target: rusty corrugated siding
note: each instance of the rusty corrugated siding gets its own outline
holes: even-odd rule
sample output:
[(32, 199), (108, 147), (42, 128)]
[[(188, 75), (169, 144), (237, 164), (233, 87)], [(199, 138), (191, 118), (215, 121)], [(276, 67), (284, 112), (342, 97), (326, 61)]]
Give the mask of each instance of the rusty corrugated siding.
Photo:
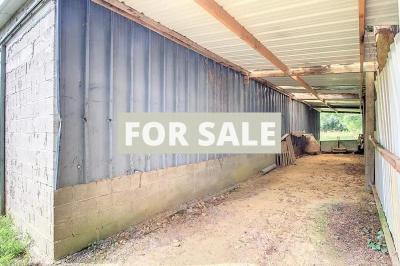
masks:
[(319, 113), (305, 105), (291, 100), (286, 96), (254, 80), (246, 83), (243, 75), (177, 44), (142, 26), (89, 1), (81, 0), (62, 1), (61, 10), (61, 86), (60, 90), (62, 126), (58, 187), (90, 182), (100, 179), (132, 173), (137, 170), (144, 171), (197, 162), (227, 156), (220, 154), (202, 154), (188, 155), (184, 154), (166, 155), (121, 155), (116, 152), (112, 140), (116, 132), (115, 119), (118, 112), (282, 112), (283, 120), (282, 133), (294, 130), (304, 130), (318, 135), (319, 128)]

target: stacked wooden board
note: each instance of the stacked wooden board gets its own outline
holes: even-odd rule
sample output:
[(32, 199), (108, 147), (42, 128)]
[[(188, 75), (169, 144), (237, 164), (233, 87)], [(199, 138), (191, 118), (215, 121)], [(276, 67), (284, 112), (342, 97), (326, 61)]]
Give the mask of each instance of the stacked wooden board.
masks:
[(285, 134), (281, 139), (281, 153), (276, 155), (276, 165), (279, 166), (285, 166), (296, 163), (295, 162), (296, 157), (295, 153), (294, 148), (292, 143), (291, 134)]

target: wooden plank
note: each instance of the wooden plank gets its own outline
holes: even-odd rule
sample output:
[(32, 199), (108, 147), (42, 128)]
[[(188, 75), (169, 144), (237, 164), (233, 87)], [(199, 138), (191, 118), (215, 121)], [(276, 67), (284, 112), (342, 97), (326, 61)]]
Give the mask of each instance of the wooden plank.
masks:
[[(352, 87), (350, 87), (347, 89), (324, 89), (326, 88), (321, 89), (321, 87), (314, 87), (319, 90), (317, 90), (318, 94), (322, 97), (326, 94), (359, 94), (359, 87), (357, 86), (356, 88)], [(288, 93), (308, 93), (303, 89), (292, 89), (284, 88), (284, 90)]]
[(219, 21), (232, 32), (235, 34), (245, 42), (251, 47), (258, 52), (263, 56), (275, 66), (288, 76), (295, 80), (308, 90), (309, 92), (313, 94), (330, 108), (335, 111), (330, 105), (325, 103), (323, 99), (319, 97), (315, 90), (302, 79), (296, 75), (288, 75), (289, 68), (263, 44), (255, 37), (243, 26), (221, 6), (213, 0), (194, 0), (198, 4), (206, 11)]
[[(355, 114), (359, 114), (360, 112), (360, 110), (358, 109), (354, 111), (351, 111), (355, 109), (354, 108), (348, 111), (346, 111), (338, 110), (336, 113), (338, 113), (349, 114), (347, 113)], [(323, 110), (319, 112), (326, 113), (335, 113), (336, 112), (333, 112), (334, 111), (327, 110)]]
[(388, 150), (383, 147), (382, 145), (377, 142), (373, 136), (369, 136), (368, 140), (369, 140), (374, 147), (382, 156), (396, 171), (400, 173), (400, 158)]
[[(327, 101), (354, 101), (359, 99), (359, 95), (357, 94), (346, 93), (344, 94), (328, 94), (320, 95)], [(311, 100), (315, 100), (315, 97), (311, 97), (311, 95), (309, 95), (297, 94), (296, 97), (298, 99), (305, 100), (303, 101)]]
[(312, 94), (318, 99), (322, 102), (329, 108), (333, 111), (336, 112), (336, 110), (330, 105), (322, 98), (321, 98), (315, 90), (299, 76), (290, 76), (306, 89), (306, 91)]
[(364, 42), (365, 32), (365, 16), (366, 4), (366, 0), (358, 0), (359, 18), (359, 37), (360, 57), (360, 65), (359, 63), (360, 71), (358, 72), (363, 73), (365, 54), (365, 46)]
[(194, 0), (198, 4), (220, 22), (232, 32), (234, 33), (244, 41), (252, 48), (257, 51), (271, 62), (275, 66), (285, 73), (288, 71), (288, 67), (276, 56), (266, 47), (257, 39), (243, 26), (239, 22), (217, 3), (213, 0)]
[(387, 223), (386, 217), (383, 209), (375, 186), (372, 186), (372, 189), (377, 209), (378, 213), (378, 216), (380, 220), (382, 230), (384, 234), (387, 247), (391, 260), (393, 266), (400, 266), (399, 258), (398, 253), (396, 250), (392, 236), (389, 227)]
[[(326, 65), (296, 68), (289, 69), (288, 72), (289, 75), (296, 75), (300, 76), (309, 75), (337, 74), (348, 73), (360, 73), (360, 63), (355, 63), (351, 64), (340, 64)], [(258, 71), (250, 71), (250, 77), (258, 77), (262, 78), (271, 77), (283, 77), (287, 74), (280, 70), (260, 70)], [(375, 62), (364, 62), (364, 72), (372, 72), (376, 71), (376, 66)]]
[(366, 4), (366, 0), (358, 0), (359, 25), (359, 47), (360, 59), (360, 88), (359, 93), (360, 97), (360, 112), (363, 112), (361, 111), (363, 107), (362, 105), (363, 103), (361, 100), (363, 97), (364, 74), (364, 64), (363, 64), (365, 60), (365, 45), (364, 41), (365, 37), (365, 16)]
[[(366, 75), (366, 89), (365, 120), (365, 133), (364, 138), (367, 139), (374, 136), (375, 124), (375, 98), (374, 77), (374, 73), (368, 72)], [(366, 141), (364, 157), (365, 157), (365, 183), (366, 187), (374, 184), (374, 168), (375, 164), (374, 147), (370, 141)]]

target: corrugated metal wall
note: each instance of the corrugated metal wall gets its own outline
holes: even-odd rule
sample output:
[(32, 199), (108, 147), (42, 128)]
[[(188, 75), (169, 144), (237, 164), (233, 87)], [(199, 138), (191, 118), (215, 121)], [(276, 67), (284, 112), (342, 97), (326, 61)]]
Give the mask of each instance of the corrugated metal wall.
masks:
[[(399, 102), (400, 96), (400, 38), (399, 34), (395, 37), (395, 41), (392, 45), (385, 68), (378, 74), (375, 84), (377, 96), (376, 103), (376, 139), (382, 146), (400, 158), (400, 106)], [(397, 251), (400, 251), (400, 175), (382, 156), (379, 152), (375, 152), (375, 185), (385, 213), (386, 217)]]
[(60, 64), (61, 82), (61, 105), (62, 127), (58, 187), (91, 182), (99, 179), (128, 174), (138, 170), (143, 171), (196, 162), (227, 156), (222, 154), (170, 155), (120, 155), (114, 150), (113, 139), (116, 130), (114, 120), (118, 112), (283, 112), (282, 134), (293, 130), (303, 130), (319, 135), (319, 113), (300, 103), (296, 102), (264, 85), (255, 81), (246, 82), (244, 76), (211, 60), (177, 44), (144, 27), (89, 1), (83, 0), (68, 0), (61, 3), (61, 60)]

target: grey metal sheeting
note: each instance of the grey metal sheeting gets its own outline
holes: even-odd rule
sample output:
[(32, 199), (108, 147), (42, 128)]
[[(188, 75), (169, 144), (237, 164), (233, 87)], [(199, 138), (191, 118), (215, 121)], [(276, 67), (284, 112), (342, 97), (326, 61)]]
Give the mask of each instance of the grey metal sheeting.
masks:
[(282, 133), (297, 130), (303, 130), (319, 135), (319, 113), (305, 105), (294, 101), (270, 88), (253, 80), (246, 82), (243, 75), (219, 64), (193, 51), (179, 45), (142, 26), (89, 1), (83, 0), (61, 1), (60, 60), (60, 88), (62, 127), (58, 182), (57, 187), (91, 182), (100, 179), (129, 174), (135, 171), (146, 171), (223, 157), (229, 155), (217, 154), (203, 154), (145, 155), (139, 154), (121, 155), (116, 152), (113, 137), (116, 133), (115, 120), (118, 112), (282, 112)]

